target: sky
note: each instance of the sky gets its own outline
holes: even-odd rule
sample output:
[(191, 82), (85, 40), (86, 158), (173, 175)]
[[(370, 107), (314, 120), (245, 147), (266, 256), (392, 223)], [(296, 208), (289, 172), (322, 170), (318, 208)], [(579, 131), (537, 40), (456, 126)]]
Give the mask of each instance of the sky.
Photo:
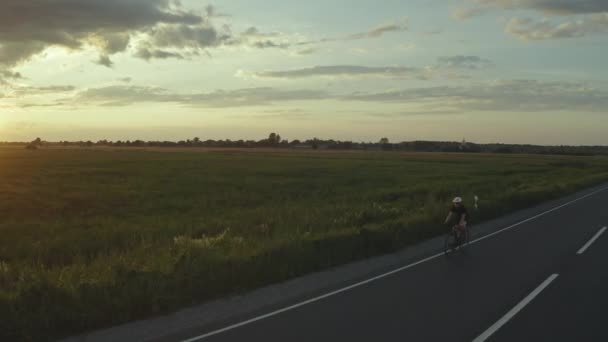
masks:
[(196, 137), (207, 139), (261, 139), (276, 131), (287, 139), (326, 138), (359, 141), (377, 141), (386, 136), (392, 141), (431, 140), (545, 144), (608, 145), (608, 0), (311, 0), (218, 0), (210, 3), (196, 0), (1, 0), (0, 5), (0, 141), (61, 140), (178, 140)]

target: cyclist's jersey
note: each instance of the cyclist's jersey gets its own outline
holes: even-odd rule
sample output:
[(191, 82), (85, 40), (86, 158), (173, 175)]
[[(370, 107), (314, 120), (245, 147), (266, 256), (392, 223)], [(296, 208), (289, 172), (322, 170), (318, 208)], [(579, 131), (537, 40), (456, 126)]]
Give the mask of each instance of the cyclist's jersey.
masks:
[(467, 215), (465, 219), (468, 219), (468, 212), (466, 208), (462, 205), (458, 207), (452, 206), (450, 212), (454, 215), (453, 220), (454, 224), (458, 224), (460, 223), (463, 216), (463, 215)]

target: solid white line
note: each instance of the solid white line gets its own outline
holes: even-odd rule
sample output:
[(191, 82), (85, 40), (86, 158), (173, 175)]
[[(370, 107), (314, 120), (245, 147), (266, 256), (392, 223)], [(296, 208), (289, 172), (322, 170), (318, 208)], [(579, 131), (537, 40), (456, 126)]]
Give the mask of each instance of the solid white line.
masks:
[(502, 229), (490, 234), (486, 235), (471, 242), (472, 243), (478, 242), (504, 232), (511, 229), (540, 217), (544, 216), (555, 211), (567, 206), (584, 199), (603, 191), (607, 190), (607, 187), (597, 190), (586, 195), (568, 202), (562, 205), (556, 207), (527, 219)]
[[(232, 325), (201, 335), (182, 341), (183, 342), (192, 342), (197, 341), (247, 325), (300, 307), (309, 304), (316, 302), (321, 300), (361, 286), (403, 271), (423, 263), (434, 259), (443, 255), (443, 252), (431, 256), (413, 263), (374, 277), (334, 291), (290, 306)], [(603, 191), (608, 190), (608, 186), (578, 198), (522, 221), (472, 241), (469, 244), (473, 244), (488, 238), (512, 229), (520, 225), (555, 211), (569, 205), (589, 197)]]
[(581, 255), (598, 239), (608, 228), (608, 227), (604, 227), (598, 231), (593, 238), (586, 243), (577, 253), (577, 255)]
[(473, 342), (484, 342), (512, 318), (528, 304), (536, 297), (550, 284), (560, 275), (557, 274), (553, 274), (540, 285), (532, 292), (520, 302), (506, 314), (483, 333), (473, 340)]
[(364, 285), (407, 269), (443, 255), (444, 253), (442, 252), (403, 267), (394, 270), (380, 275), (337, 290), (296, 304), (272, 312), (264, 315), (259, 316), (249, 320), (239, 323), (189, 339), (182, 342), (191, 342), (196, 341), (227, 331), (270, 317), (277, 315), (284, 312), (289, 311), (294, 309), (335, 295), (352, 289)]

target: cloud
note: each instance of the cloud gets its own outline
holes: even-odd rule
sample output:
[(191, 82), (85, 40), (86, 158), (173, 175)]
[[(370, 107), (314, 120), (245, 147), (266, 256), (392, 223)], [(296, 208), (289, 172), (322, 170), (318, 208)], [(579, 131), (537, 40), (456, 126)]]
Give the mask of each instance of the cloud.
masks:
[(604, 0), (474, 0), (474, 2), (482, 6), (511, 10), (532, 10), (539, 11), (546, 15), (567, 15), (586, 14), (608, 12), (608, 2)]
[(374, 39), (383, 37), (385, 34), (390, 33), (407, 31), (410, 27), (406, 18), (403, 23), (392, 22), (375, 27), (367, 31), (353, 34), (344, 37), (332, 38), (324, 38), (318, 41), (313, 41), (303, 42), (299, 44), (301, 45), (317, 43), (322, 43), (342, 41), (346, 41), (366, 39)]
[(221, 108), (226, 107), (256, 106), (272, 104), (276, 102), (314, 100), (328, 99), (328, 95), (325, 91), (311, 90), (285, 90), (270, 88), (251, 88), (225, 91), (219, 90), (214, 92), (186, 94), (173, 93), (163, 88), (155, 87), (127, 86), (117, 85), (107, 87), (86, 89), (76, 94), (74, 98), (68, 100), (74, 105), (126, 106), (137, 103), (148, 103), (152, 102), (173, 103), (184, 105)]
[(444, 68), (467, 69), (481, 69), (493, 66), (494, 65), (490, 60), (486, 59), (476, 56), (446, 56), (438, 58), (439, 67)]
[(75, 86), (67, 85), (56, 85), (54, 86), (46, 86), (40, 87), (24, 86), (16, 87), (12, 89), (11, 94), (12, 97), (19, 97), (36, 95), (49, 94), (57, 94), (61, 93), (72, 92), (76, 90)]
[(74, 50), (82, 49), (86, 46), (92, 46), (99, 50), (103, 57), (125, 50), (134, 34), (145, 31), (160, 24), (175, 24), (198, 25), (204, 22), (206, 18), (182, 8), (177, 1), (165, 0), (90, 0), (84, 1), (62, 0), (47, 1), (43, 0), (3, 0), (0, 4), (0, 65), (11, 67), (23, 62), (51, 46), (59, 46)]
[(425, 68), (405, 67), (373, 67), (349, 65), (335, 65), (331, 66), (318, 66), (307, 68), (297, 69), (282, 71), (264, 71), (251, 74), (256, 77), (267, 78), (274, 78), (293, 79), (311, 77), (375, 77), (398, 78), (425, 79), (432, 77), (433, 71)]
[(355, 101), (395, 103), (408, 103), (429, 104), (434, 108), (443, 108), (447, 110), (470, 111), (534, 112), (539, 111), (576, 111), (605, 112), (608, 105), (608, 91), (594, 88), (582, 83), (560, 82), (545, 82), (533, 80), (505, 80), (485, 84), (470, 86), (449, 87), (445, 86), (438, 87), (418, 88), (369, 94), (356, 94), (348, 96), (344, 100)]
[(223, 27), (221, 30), (208, 23), (197, 26), (193, 26), (184, 24), (174, 25), (162, 25), (154, 28), (148, 32), (149, 37), (148, 44), (158, 48), (175, 48), (182, 49), (187, 48), (202, 49), (219, 46), (232, 39), (229, 27)]
[(105, 55), (101, 55), (97, 61), (96, 63), (103, 66), (110, 68), (113, 66), (113, 62), (110, 60), (109, 56)]
[(134, 56), (148, 61), (152, 59), (167, 59), (171, 58), (180, 59), (184, 59), (184, 56), (180, 53), (151, 48), (141, 47), (135, 52)]
[(8, 85), (10, 80), (22, 79), (23, 78), (21, 74), (20, 73), (7, 70), (0, 68), (0, 85)]
[(68, 85), (35, 86), (31, 86), (10, 84), (6, 84), (5, 89), (6, 93), (4, 95), (5, 98), (14, 99), (21, 99), (29, 97), (44, 95), (64, 95), (67, 93), (73, 93), (76, 89), (74, 86)]
[(401, 24), (393, 23), (382, 25), (372, 29), (366, 32), (355, 34), (350, 37), (352, 39), (375, 38), (381, 37), (385, 34), (394, 32), (407, 31), (408, 29), (408, 24), (406, 23)]
[(277, 32), (262, 32), (256, 27), (252, 27), (254, 26), (248, 28), (248, 29), (241, 33), (241, 36), (246, 37), (264, 38), (275, 37), (281, 36), (281, 33)]
[(133, 51), (134, 56), (145, 60), (174, 58), (181, 59), (199, 54), (207, 49), (223, 46), (246, 46), (263, 49), (272, 48), (287, 48), (286, 43), (271, 40), (275, 33), (263, 33), (256, 28), (249, 29), (241, 35), (234, 35), (228, 25), (216, 25), (215, 20), (222, 17), (213, 6), (208, 6), (200, 13), (185, 8), (179, 0), (27, 0), (1, 0), (0, 5), (0, 70), (9, 70), (29, 60), (34, 56), (53, 46), (73, 50), (96, 49), (100, 54), (95, 63), (108, 67), (114, 66), (111, 58), (114, 54)]
[(547, 19), (513, 18), (508, 21), (504, 31), (523, 40), (540, 40), (574, 38), (582, 37), (592, 34), (602, 33), (608, 31), (608, 1), (604, 0), (469, 0), (468, 3), (477, 7), (463, 7), (455, 9), (452, 13), (453, 17), (460, 20), (483, 14), (494, 9), (503, 10), (525, 10), (537, 12), (545, 16), (561, 16), (569, 19), (565, 21), (557, 22)]
[(251, 44), (252, 46), (260, 49), (277, 48), (282, 49), (286, 49), (290, 47), (290, 43), (279, 43), (272, 41), (268, 40), (264, 40), (262, 41), (258, 41), (254, 42)]
[(587, 16), (580, 20), (557, 23), (552, 22), (547, 19), (539, 20), (535, 20), (528, 18), (513, 18), (507, 22), (504, 31), (523, 40), (543, 40), (556, 39), (575, 38), (597, 33), (608, 32), (608, 13)]
[(427, 80), (440, 77), (453, 78), (461, 78), (465, 75), (455, 74), (453, 70), (474, 69), (481, 69), (493, 66), (492, 62), (477, 56), (448, 56), (439, 58), (436, 66), (422, 67), (411, 67), (395, 66), (375, 67), (351, 65), (341, 65), (319, 66), (288, 70), (252, 72), (241, 71), (236, 74), (240, 76), (250, 76), (262, 78), (295, 79), (314, 77), (345, 78), (375, 77), (380, 78), (408, 79)]
[[(124, 106), (143, 103), (164, 103), (195, 107), (218, 108), (266, 106), (291, 102), (330, 100), (355, 103), (360, 102), (368, 102), (380, 104), (405, 104), (416, 107), (415, 111), (422, 113), (460, 113), (474, 111), (489, 111), (509, 113), (520, 112), (589, 112), (608, 113), (608, 89), (597, 88), (585, 83), (569, 82), (549, 82), (533, 80), (501, 80), (492, 82), (485, 82), (472, 85), (424, 87), (378, 92), (359, 92), (347, 94), (333, 93), (323, 90), (302, 89), (252, 88), (192, 93), (176, 93), (163, 88), (146, 86), (122, 85), (85, 89), (79, 91), (70, 86), (33, 87), (20, 89), (21, 106), (58, 106), (70, 108), (92, 106)], [(28, 95), (38, 95), (52, 92), (57, 100), (53, 102), (39, 103), (35, 101), (29, 101)], [(14, 91), (9, 97), (15, 97)]]
[(458, 19), (466, 19), (474, 16), (483, 14), (493, 9), (512, 10), (529, 10), (541, 12), (544, 15), (566, 16), (582, 14), (588, 14), (608, 12), (608, 2), (604, 0), (470, 0), (466, 2), (475, 7), (461, 7), (456, 9), (452, 12), (452, 16)]

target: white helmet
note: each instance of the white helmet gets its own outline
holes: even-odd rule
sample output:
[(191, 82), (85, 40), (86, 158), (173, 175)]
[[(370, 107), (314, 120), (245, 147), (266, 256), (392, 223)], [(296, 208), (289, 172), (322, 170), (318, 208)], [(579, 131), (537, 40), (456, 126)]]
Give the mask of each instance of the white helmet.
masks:
[(453, 201), (453, 203), (462, 203), (463, 201), (461, 197), (455, 197)]

